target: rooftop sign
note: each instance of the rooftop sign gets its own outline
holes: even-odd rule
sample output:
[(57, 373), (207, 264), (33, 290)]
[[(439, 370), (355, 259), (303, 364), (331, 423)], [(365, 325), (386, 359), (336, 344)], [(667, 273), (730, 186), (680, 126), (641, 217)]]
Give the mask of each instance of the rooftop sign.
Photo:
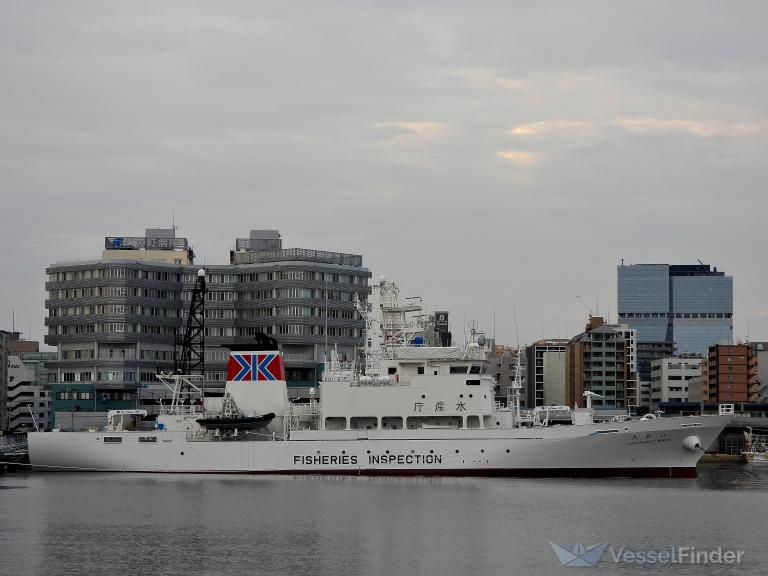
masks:
[(184, 250), (188, 249), (188, 242), (186, 238), (169, 238), (147, 237), (105, 237), (105, 249), (112, 250)]

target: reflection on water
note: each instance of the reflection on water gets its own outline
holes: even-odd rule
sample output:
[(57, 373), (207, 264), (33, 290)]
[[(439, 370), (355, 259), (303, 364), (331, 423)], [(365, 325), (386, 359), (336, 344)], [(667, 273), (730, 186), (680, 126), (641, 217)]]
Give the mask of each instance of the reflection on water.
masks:
[[(763, 535), (768, 504), (768, 467), (757, 469), (742, 465), (724, 464), (702, 466), (697, 479), (609, 480), (545, 480), (442, 478), (387, 478), (93, 474), (12, 474), (0, 477), (0, 574), (91, 574), (112, 571), (121, 574), (446, 574), (555, 574), (577, 569), (562, 569), (548, 543), (604, 543), (636, 549), (688, 545), (704, 548), (720, 547), (745, 550), (745, 563), (735, 568), (678, 565), (654, 567), (652, 573), (697, 574), (763, 574), (761, 563), (768, 560)], [(634, 568), (603, 562), (587, 571), (598, 574), (631, 574)]]

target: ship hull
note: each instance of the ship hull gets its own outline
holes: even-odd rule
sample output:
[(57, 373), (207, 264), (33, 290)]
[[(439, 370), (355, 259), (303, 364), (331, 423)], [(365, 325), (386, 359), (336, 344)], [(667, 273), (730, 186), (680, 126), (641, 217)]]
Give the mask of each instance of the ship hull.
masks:
[(63, 432), (29, 433), (30, 464), (40, 470), (145, 472), (157, 473), (316, 474), (409, 476), (414, 475), (447, 476), (610, 477), (692, 477), (703, 450), (713, 443), (730, 418), (710, 416), (697, 418), (675, 418), (578, 426), (501, 430), (446, 430), (294, 431), (290, 440), (205, 440), (180, 431), (126, 432)]

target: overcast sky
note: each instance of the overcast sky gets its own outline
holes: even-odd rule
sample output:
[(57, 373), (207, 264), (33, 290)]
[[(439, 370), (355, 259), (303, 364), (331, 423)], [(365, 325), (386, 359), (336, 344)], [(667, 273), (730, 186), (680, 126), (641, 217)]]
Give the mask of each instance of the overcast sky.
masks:
[(145, 227), (170, 226), (173, 212), (181, 235), (189, 238), (203, 264), (226, 264), (230, 246), (252, 228), (280, 228), (286, 246), (360, 253), (372, 273), (401, 281), (403, 295), (422, 295), (428, 307), (451, 310), (453, 332), (463, 341), (463, 320), (475, 319), (490, 332), (494, 310), (498, 341), (515, 344), (514, 310), (522, 341), (577, 334), (591, 310), (615, 315), (617, 262), (709, 263), (735, 277), (735, 334), (768, 340), (768, 268), (764, 251), (768, 138), (768, 5), (764, 2), (374, 2), (33, 2), (3, 1), (0, 19), (0, 245), (0, 326), (9, 330), (14, 307), (18, 328), (36, 338), (43, 336), (45, 266), (58, 260), (98, 256), (105, 235), (142, 235)]

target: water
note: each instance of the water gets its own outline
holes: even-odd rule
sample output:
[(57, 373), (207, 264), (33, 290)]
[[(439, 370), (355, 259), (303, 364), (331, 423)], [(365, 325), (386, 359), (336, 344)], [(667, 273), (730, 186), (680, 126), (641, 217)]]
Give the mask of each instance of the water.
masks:
[[(212, 574), (466, 575), (635, 574), (765, 574), (768, 555), (765, 532), (768, 515), (768, 466), (761, 471), (734, 464), (701, 467), (698, 479), (652, 480), (555, 480), (416, 478), (140, 475), (122, 474), (0, 474), (0, 575), (39, 575), (116, 574), (185, 575)], [(657, 565), (649, 567), (613, 563), (608, 549), (596, 568), (563, 568), (548, 543), (608, 543), (615, 548), (660, 550), (677, 544), (745, 551), (740, 565)]]

